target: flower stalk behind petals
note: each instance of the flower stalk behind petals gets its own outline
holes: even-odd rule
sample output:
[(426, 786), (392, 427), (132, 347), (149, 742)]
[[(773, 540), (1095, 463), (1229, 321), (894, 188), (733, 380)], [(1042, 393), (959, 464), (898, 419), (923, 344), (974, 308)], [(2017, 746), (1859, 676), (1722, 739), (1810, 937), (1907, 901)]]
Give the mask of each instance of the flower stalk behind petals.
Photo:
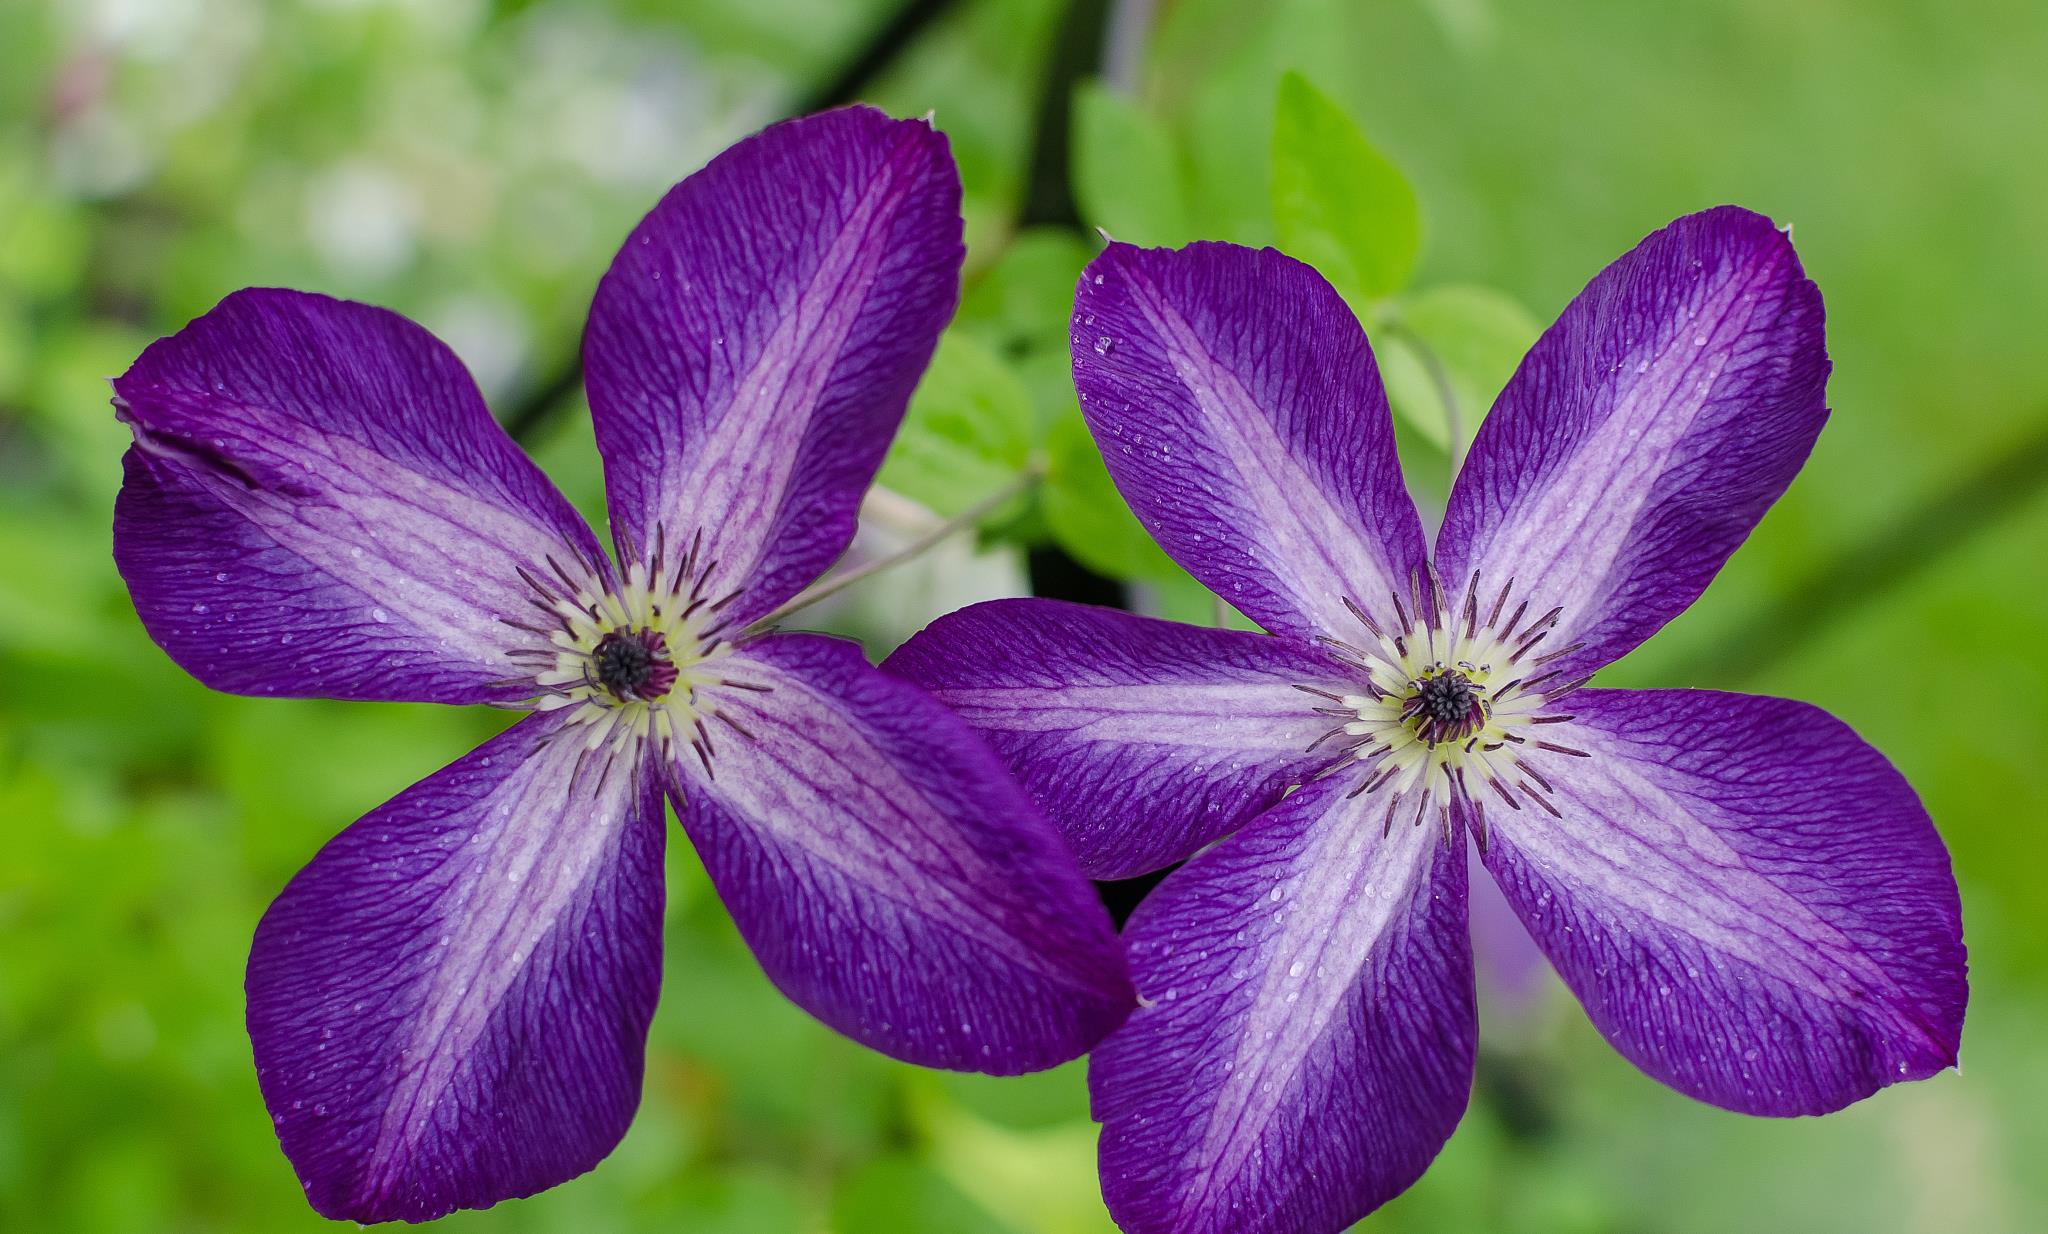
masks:
[(753, 623), (748, 633), (762, 631), (795, 613), (811, 606), (868, 577), (878, 574), (921, 555), (958, 532), (978, 525), (984, 518), (1013, 500), (1028, 493), (1043, 480), (1046, 469), (1043, 459), (1034, 458), (1013, 481), (961, 513), (931, 528), (898, 551), (821, 579)]

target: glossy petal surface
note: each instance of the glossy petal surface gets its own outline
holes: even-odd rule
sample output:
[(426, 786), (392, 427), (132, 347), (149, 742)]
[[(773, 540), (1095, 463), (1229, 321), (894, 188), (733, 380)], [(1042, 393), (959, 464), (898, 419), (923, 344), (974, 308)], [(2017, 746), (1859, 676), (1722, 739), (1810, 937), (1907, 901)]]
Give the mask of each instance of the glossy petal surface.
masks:
[(1577, 719), (1554, 729), (1557, 742), (1586, 750), (1592, 757), (1546, 762), (1562, 820), (1536, 810), (1487, 812), (1495, 830), (1487, 862), (1523, 920), (1609, 1041), (1647, 1073), (1700, 1100), (1752, 1114), (1816, 1114), (1839, 1108), (1887, 1084), (1930, 1075), (1954, 1062), (1967, 995), (1958, 895), (1942, 842), (1904, 778), (1838, 720), (1804, 703), (1714, 692), (1585, 690), (1570, 698)]
[(1125, 930), (1142, 1006), (1091, 1058), (1093, 1113), (1103, 1124), (1100, 1153), (1106, 1203), (1126, 1234), (1335, 1234), (1403, 1190), (1425, 1170), (1458, 1121), (1470, 1091), (1477, 1029), (1466, 917), (1464, 845), (1446, 846), (1435, 828), (1398, 825), (1383, 839), (1379, 802), (1349, 798), (1341, 776), (1305, 788), (1169, 877), (1140, 906)]
[(328, 844), (279, 896), (258, 928), (248, 970), (249, 1023), (259, 1080), (282, 1142), (315, 1208), (332, 1219), (418, 1221), (543, 1190), (593, 1167), (621, 1138), (639, 1102), (645, 1038), (660, 980), (664, 822), (659, 788), (639, 768), (587, 752), (574, 733), (550, 743), (560, 720), (534, 716), (364, 817)]
[(644, 559), (662, 542), (677, 552), (701, 535), (713, 595), (746, 589), (728, 615), (741, 626), (801, 589), (843, 552), (853, 535), (858, 507), (957, 299), (962, 248), (959, 180), (945, 138), (924, 121), (897, 121), (864, 106), (781, 123), (736, 144), (672, 190), (629, 237), (598, 289), (584, 343), (588, 388), (606, 469), (610, 512), (622, 557)]
[(922, 685), (991, 743), (1063, 832), (1091, 878), (1127, 878), (1184, 860), (1276, 802), (1285, 789), (1331, 756), (1308, 750), (1335, 722), (1314, 712), (1325, 700), (1294, 687), (1343, 690), (1343, 669), (1296, 639), (1162, 622), (1109, 609), (1036, 599), (992, 601), (944, 616), (899, 649), (884, 666)]
[(1117, 486), (1147, 529), (1188, 571), (1270, 631), (1299, 634), (1360, 632), (1341, 601), (1347, 594), (1371, 611), (1383, 611), (1394, 588), (1406, 593), (1427, 552), (1420, 522), (1401, 480), (1387, 400), (1366, 337), (1348, 306), (1319, 274), (1279, 252), (1199, 242), (1179, 250), (1145, 250), (1114, 243), (1083, 272), (1071, 327), (1075, 380), (1084, 413)]
[(135, 435), (115, 516), (115, 556), (144, 624), (175, 661), (213, 688), (243, 693), (450, 702), (480, 702), (515, 671), (504, 651), (539, 640), (502, 622), (533, 616), (518, 568), (546, 575), (550, 556), (577, 572), (599, 569), (600, 549), (576, 513), (492, 419), (468, 374), (448, 348), (404, 317), (365, 305), (285, 290), (239, 291), (181, 331), (151, 346), (115, 384), (118, 406)]
[(1451, 496), (1436, 555), (1446, 589), (1461, 593), (1476, 570), (1481, 593), (1493, 594), (1510, 581), (1532, 616), (1563, 608), (1546, 648), (1586, 647), (1556, 666), (1575, 676), (1618, 658), (1692, 603), (1802, 466), (1826, 418), (1824, 314), (1819, 292), (1804, 274), (1789, 238), (1762, 216), (1733, 206), (1684, 217), (1649, 237), (1595, 278), (1536, 344), (1485, 420)]
[(718, 686), (705, 694), (711, 708), (740, 727), (712, 719), (711, 776), (687, 750), (678, 755), (682, 821), (741, 932), (779, 989), (826, 1024), (875, 1049), (920, 1065), (1006, 1074), (1041, 1069), (1074, 1058), (1121, 1022), (1131, 1003), (1130, 986), (1109, 918), (1055, 831), (980, 739), (922, 691), (867, 664), (853, 644), (812, 635), (775, 635), (749, 642), (718, 670), (765, 691)]

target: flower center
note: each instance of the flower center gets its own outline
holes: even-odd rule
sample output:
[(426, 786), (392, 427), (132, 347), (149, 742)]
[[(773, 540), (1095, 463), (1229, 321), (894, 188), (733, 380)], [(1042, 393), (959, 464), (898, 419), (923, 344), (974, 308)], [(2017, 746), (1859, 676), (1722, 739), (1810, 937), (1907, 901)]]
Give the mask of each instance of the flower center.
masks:
[(605, 633), (591, 654), (592, 669), (597, 682), (620, 701), (658, 701), (668, 693), (678, 679), (678, 669), (669, 657), (665, 636), (657, 630), (643, 628), (629, 633), (616, 630)]
[(551, 560), (552, 578), (522, 572), (540, 619), (509, 623), (535, 637), (535, 644), (507, 653), (532, 674), (512, 682), (528, 690), (524, 705), (543, 712), (575, 707), (569, 723), (583, 727), (592, 750), (609, 741), (630, 747), (651, 740), (666, 750), (686, 741), (709, 769), (715, 746), (706, 719), (716, 719), (738, 734), (747, 735), (743, 722), (729, 714), (746, 692), (767, 688), (734, 679), (728, 670), (734, 623), (722, 615), (739, 593), (713, 598), (704, 591), (711, 567), (701, 561), (696, 545), (673, 562), (667, 560), (659, 537), (651, 561), (630, 564), (623, 585), (605, 589), (599, 565), (587, 563), (576, 573)]
[(1483, 693), (1462, 670), (1435, 665), (1409, 684), (1411, 692), (1402, 702), (1401, 717), (1411, 726), (1417, 737), (1429, 745), (1462, 739), (1478, 732), (1486, 726), (1488, 713)]
[(1297, 687), (1331, 703), (1315, 709), (1336, 722), (1310, 749), (1337, 742), (1334, 759), (1312, 775), (1313, 780), (1350, 771), (1361, 775), (1352, 795), (1386, 790), (1386, 830), (1400, 817), (1419, 824), (1433, 815), (1449, 842), (1457, 819), (1468, 825), (1483, 848), (1486, 843), (1486, 793), (1519, 812), (1527, 801), (1555, 815), (1548, 781), (1536, 764), (1552, 756), (1583, 756), (1583, 752), (1537, 738), (1540, 726), (1569, 720), (1554, 705), (1590, 678), (1567, 679), (1550, 665), (1582, 647), (1544, 648), (1562, 613), (1557, 608), (1527, 624), (1528, 601), (1511, 607), (1513, 581), (1502, 588), (1490, 608), (1481, 609), (1475, 572), (1458, 613), (1451, 610), (1433, 573), (1415, 578), (1409, 595), (1391, 594), (1380, 618), (1352, 599), (1345, 602), (1369, 636), (1352, 641), (1325, 636), (1332, 654), (1362, 675), (1358, 693), (1338, 693), (1307, 685)]

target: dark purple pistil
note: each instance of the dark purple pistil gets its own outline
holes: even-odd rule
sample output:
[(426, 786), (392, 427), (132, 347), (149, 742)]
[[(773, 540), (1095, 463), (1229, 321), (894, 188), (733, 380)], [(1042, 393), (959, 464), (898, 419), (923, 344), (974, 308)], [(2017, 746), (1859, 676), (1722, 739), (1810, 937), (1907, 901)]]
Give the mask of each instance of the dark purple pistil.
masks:
[(1414, 725), (1417, 736), (1427, 744), (1459, 740), (1478, 732), (1486, 725), (1487, 715), (1481, 690), (1459, 671), (1447, 669), (1421, 677), (1415, 684), (1414, 693), (1403, 702), (1402, 717)]
[(632, 632), (612, 631), (603, 636), (592, 654), (593, 673), (598, 683), (618, 699), (652, 701), (665, 696), (677, 680), (678, 670), (669, 657), (664, 636), (656, 631), (644, 629)]

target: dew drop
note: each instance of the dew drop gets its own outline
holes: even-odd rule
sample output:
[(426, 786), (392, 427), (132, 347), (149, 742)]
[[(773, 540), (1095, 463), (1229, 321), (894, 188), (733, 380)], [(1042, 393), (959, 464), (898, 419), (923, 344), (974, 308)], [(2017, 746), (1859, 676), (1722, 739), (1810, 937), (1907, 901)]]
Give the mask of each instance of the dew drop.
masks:
[(389, 622), (390, 618), (388, 613), (384, 610), (380, 608), (374, 608), (371, 613), (372, 619), (376, 622), (381, 624)]

